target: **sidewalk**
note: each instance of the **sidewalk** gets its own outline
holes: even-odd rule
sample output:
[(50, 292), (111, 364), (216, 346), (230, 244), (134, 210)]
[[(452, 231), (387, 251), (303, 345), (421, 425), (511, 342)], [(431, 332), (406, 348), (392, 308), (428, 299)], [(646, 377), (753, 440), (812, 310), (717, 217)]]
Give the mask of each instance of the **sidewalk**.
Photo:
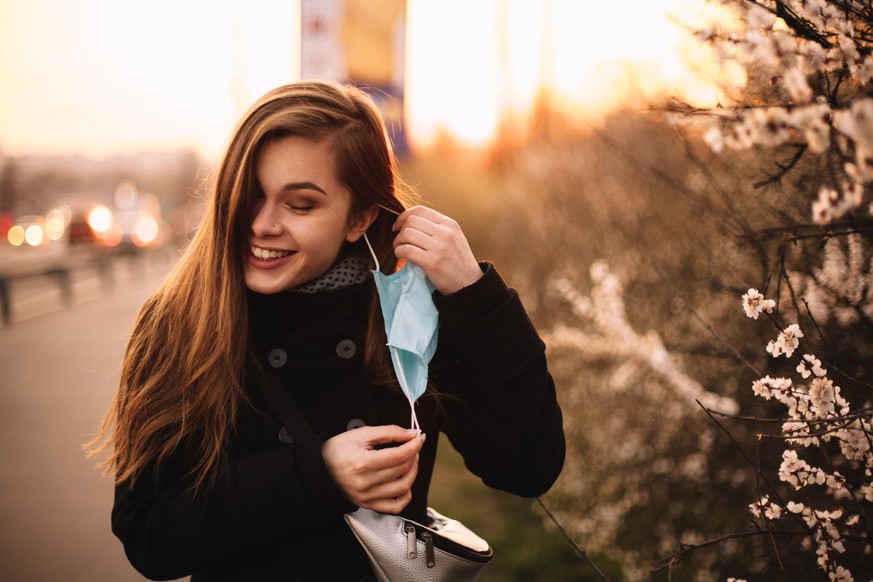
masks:
[(4, 403), (0, 410), (0, 455), (4, 461), (0, 477), (0, 577), (4, 581), (132, 582), (144, 580), (128, 563), (120, 543), (112, 536), (109, 519), (113, 492), (112, 480), (101, 476), (80, 448), (96, 431), (117, 387), (118, 370), (138, 308), (170, 269), (172, 261), (147, 263), (139, 273), (118, 268), (114, 289), (88, 301), (0, 329), (0, 391)]

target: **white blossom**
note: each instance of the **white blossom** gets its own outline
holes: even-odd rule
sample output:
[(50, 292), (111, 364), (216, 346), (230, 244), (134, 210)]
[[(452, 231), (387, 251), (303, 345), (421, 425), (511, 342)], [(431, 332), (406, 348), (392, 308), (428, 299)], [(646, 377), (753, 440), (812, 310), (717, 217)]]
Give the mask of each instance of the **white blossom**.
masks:
[(865, 84), (869, 82), (873, 76), (873, 55), (867, 55), (861, 63), (857, 64), (854, 73), (860, 83)]
[(790, 358), (799, 345), (799, 339), (805, 336), (797, 324), (791, 324), (780, 333), (776, 340), (773, 340), (768, 343), (766, 350), (774, 358), (784, 355)]
[(808, 73), (814, 73), (819, 71), (824, 68), (827, 60), (827, 55), (825, 50), (820, 44), (813, 42), (801, 43), (798, 48), (799, 62)]
[(724, 143), (729, 149), (737, 150), (750, 149), (755, 143), (755, 138), (752, 124), (745, 122), (736, 123), (729, 125), (723, 135), (724, 139)]
[(809, 395), (814, 415), (820, 418), (823, 418), (833, 414), (836, 409), (836, 390), (831, 379), (819, 377), (814, 379), (809, 389)]
[(742, 297), (742, 302), (743, 308), (747, 316), (752, 319), (757, 319), (762, 312), (772, 313), (776, 304), (775, 300), (767, 299), (754, 288), (750, 288)]
[(786, 504), (786, 508), (792, 513), (798, 514), (803, 512), (805, 508), (804, 504), (792, 501), (790, 501)]
[(813, 315), (818, 323), (825, 323), (833, 319), (843, 326), (852, 324), (859, 319), (859, 311), (869, 317), (873, 317), (873, 259), (868, 258), (868, 251), (860, 235), (855, 234), (845, 237), (845, 242), (834, 237), (825, 243), (822, 266), (813, 270), (811, 276), (792, 272), (792, 277), (796, 280)]
[[(623, 358), (625, 362), (632, 360), (645, 366), (630, 365), (621, 372), (639, 372), (647, 367), (668, 383), (690, 406), (697, 407), (699, 401), (704, 407), (730, 414), (737, 414), (740, 405), (734, 400), (708, 391), (682, 371), (680, 365), (668, 351), (657, 333), (653, 329), (641, 334), (634, 329), (628, 320), (622, 294), (622, 284), (604, 261), (594, 261), (589, 270), (591, 279), (594, 285), (589, 298), (583, 297), (566, 281), (560, 281), (555, 287), (573, 307), (576, 315), (592, 324), (597, 330), (593, 337), (578, 330), (557, 326), (554, 334), (547, 338), (552, 346), (566, 345), (587, 350), (599, 343), (598, 351), (609, 345), (609, 356)], [(614, 378), (622, 378), (623, 384), (630, 385), (631, 377), (618, 373)]]
[(716, 153), (720, 153), (725, 147), (725, 140), (722, 131), (717, 127), (712, 126), (707, 130), (703, 137), (704, 142)]
[(790, 124), (798, 130), (803, 132), (804, 137), (811, 151), (815, 153), (825, 152), (830, 146), (831, 142), (830, 136), (831, 130), (830, 120), (831, 116), (831, 108), (825, 103), (819, 103), (796, 108), (790, 113)]
[(789, 130), (791, 119), (787, 110), (781, 107), (772, 107), (752, 110), (750, 114), (746, 116), (745, 122), (748, 126), (753, 142), (768, 146), (777, 146), (788, 140), (791, 135)]
[(873, 98), (864, 98), (854, 102), (849, 110), (835, 111), (833, 118), (833, 126), (853, 140), (857, 147), (863, 148), (867, 151), (873, 150)]
[(770, 504), (765, 510), (765, 515), (768, 519), (773, 520), (779, 519), (781, 516), (782, 508), (778, 505), (774, 504)]
[(761, 518), (761, 510), (762, 506), (770, 502), (765, 495), (761, 500), (761, 501), (753, 503), (749, 505), (749, 510), (752, 515), (757, 518)]
[(799, 458), (796, 451), (789, 449), (784, 451), (782, 456), (783, 460), (779, 469), (779, 477), (781, 481), (788, 483), (799, 489), (807, 483), (812, 467), (803, 460)]
[(771, 12), (758, 5), (752, 5), (749, 9), (746, 16), (747, 25), (749, 29), (768, 28), (772, 27), (775, 17)]
[(854, 582), (854, 579), (850, 571), (842, 566), (838, 566), (835, 570), (829, 573), (830, 582)]
[(792, 387), (792, 381), (787, 378), (771, 378), (769, 375), (753, 382), (753, 390), (754, 394), (769, 400), (773, 397), (774, 392), (778, 395), (788, 394)]
[(840, 49), (842, 52), (844, 60), (847, 64), (851, 65), (860, 60), (861, 56), (853, 39), (847, 36), (840, 34), (838, 40)]
[(788, 437), (786, 441), (791, 444), (795, 444), (806, 447), (814, 446), (819, 444), (820, 440), (818, 436), (810, 436), (810, 427), (809, 423), (796, 420), (789, 420), (782, 424), (782, 433)]
[(770, 38), (757, 31), (750, 31), (746, 36), (745, 40), (750, 50), (750, 53), (761, 62), (768, 66), (774, 66), (779, 64), (779, 56), (775, 46)]
[(791, 98), (796, 103), (807, 103), (813, 99), (813, 93), (807, 82), (805, 73), (795, 66), (786, 71), (783, 77), (783, 83)]
[(841, 191), (825, 186), (820, 189), (818, 199), (812, 203), (812, 220), (818, 224), (826, 224), (841, 217), (851, 210), (861, 205), (863, 194), (863, 187), (856, 182), (845, 186)]
[(826, 376), (827, 371), (821, 367), (821, 361), (811, 354), (804, 354), (801, 363), (797, 366), (796, 370), (804, 379), (808, 378), (812, 374), (818, 377)]
[(841, 440), (840, 444), (842, 454), (850, 460), (861, 461), (871, 456), (870, 439), (868, 434), (871, 430), (870, 423), (856, 418), (850, 425), (840, 432)]

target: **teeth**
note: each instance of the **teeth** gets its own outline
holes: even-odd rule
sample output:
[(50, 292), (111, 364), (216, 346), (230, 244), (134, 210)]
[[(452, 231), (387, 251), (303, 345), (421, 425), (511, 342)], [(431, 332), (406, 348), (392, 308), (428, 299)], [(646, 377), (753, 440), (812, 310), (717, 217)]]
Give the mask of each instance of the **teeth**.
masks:
[(291, 253), (288, 251), (283, 251), (269, 250), (265, 249), (255, 246), (251, 246), (251, 251), (253, 255), (262, 260), (270, 260), (285, 257)]

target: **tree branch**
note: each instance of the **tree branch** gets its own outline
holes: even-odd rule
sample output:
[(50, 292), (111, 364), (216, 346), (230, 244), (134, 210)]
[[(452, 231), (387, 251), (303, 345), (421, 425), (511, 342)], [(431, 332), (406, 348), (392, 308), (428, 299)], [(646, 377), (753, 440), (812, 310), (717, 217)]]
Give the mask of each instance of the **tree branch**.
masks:
[(551, 520), (559, 529), (568, 541), (574, 548), (579, 555), (586, 560), (600, 578), (603, 581), (610, 582), (610, 579), (599, 569), (594, 561), (589, 557), (587, 553), (574, 539), (570, 534), (558, 520), (545, 504), (541, 497), (536, 497), (539, 504)]
[(704, 548), (722, 543), (728, 540), (735, 539), (768, 535), (785, 535), (790, 538), (799, 535), (809, 535), (809, 532), (790, 530), (755, 530), (757, 531), (739, 532), (731, 533), (695, 544), (681, 544), (681, 548), (677, 551), (669, 556), (662, 558), (653, 563), (651, 569), (652, 575), (666, 569), (681, 561), (687, 554)]

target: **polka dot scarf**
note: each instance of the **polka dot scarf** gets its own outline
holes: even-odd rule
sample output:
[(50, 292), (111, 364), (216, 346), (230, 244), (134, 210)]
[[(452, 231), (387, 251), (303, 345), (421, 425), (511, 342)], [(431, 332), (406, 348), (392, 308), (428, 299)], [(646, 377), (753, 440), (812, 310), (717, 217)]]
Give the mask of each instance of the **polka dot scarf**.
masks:
[(360, 283), (366, 280), (369, 272), (369, 266), (359, 257), (353, 254), (345, 257), (328, 270), (322, 275), (312, 281), (291, 289), (292, 292), (311, 294), (333, 291), (339, 289)]

